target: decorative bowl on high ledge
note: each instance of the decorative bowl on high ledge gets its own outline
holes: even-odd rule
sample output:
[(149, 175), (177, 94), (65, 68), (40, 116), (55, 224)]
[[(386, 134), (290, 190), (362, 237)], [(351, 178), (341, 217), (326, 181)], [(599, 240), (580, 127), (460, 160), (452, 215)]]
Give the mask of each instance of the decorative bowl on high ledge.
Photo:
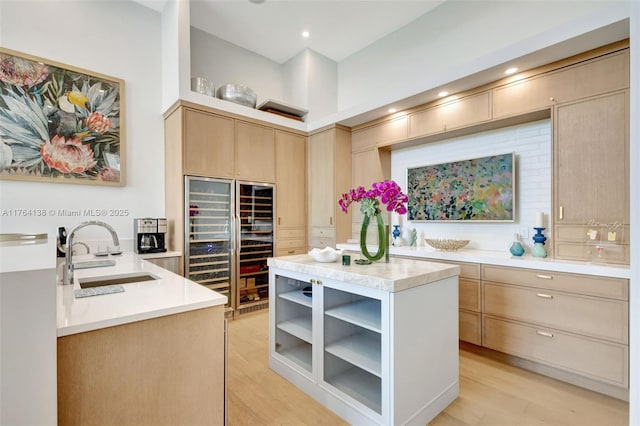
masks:
[(469, 240), (444, 239), (443, 239), (425, 239), (426, 242), (432, 247), (438, 250), (447, 251), (455, 251), (460, 249), (466, 246), (469, 242)]

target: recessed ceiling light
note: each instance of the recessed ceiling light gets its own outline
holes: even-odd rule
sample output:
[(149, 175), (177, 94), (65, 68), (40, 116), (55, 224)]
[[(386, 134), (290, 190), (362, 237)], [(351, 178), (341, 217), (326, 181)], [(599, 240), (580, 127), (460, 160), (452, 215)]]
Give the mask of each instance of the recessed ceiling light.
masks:
[(505, 70), (505, 74), (508, 75), (514, 74), (514, 73), (518, 71), (518, 68), (516, 67), (512, 67)]
[(442, 91), (438, 93), (439, 98), (440, 97), (444, 97), (448, 95), (449, 94), (448, 91)]
[(252, 3), (258, 4), (263, 3), (266, 1), (264, 0), (248, 0)]
[(389, 108), (388, 111), (390, 113), (394, 113), (398, 110), (395, 108)]
[(302, 35), (303, 38), (308, 38), (310, 35), (309, 31), (305, 31), (307, 30), (303, 31), (301, 35)]

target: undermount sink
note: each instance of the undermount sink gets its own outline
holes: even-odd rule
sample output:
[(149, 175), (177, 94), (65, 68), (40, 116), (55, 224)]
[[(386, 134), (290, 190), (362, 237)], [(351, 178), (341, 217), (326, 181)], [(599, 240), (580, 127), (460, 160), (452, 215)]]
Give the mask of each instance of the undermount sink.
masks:
[(134, 283), (155, 280), (159, 278), (149, 273), (138, 273), (92, 277), (82, 278), (78, 279), (81, 288), (87, 288), (103, 286), (122, 284)]

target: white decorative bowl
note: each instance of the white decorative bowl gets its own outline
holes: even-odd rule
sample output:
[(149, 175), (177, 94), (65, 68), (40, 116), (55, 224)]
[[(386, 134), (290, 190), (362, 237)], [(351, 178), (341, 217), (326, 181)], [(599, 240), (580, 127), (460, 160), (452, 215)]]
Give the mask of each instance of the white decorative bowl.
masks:
[(469, 242), (469, 240), (442, 239), (425, 239), (426, 242), (432, 247), (438, 250), (449, 251), (455, 251), (460, 249), (466, 246)]
[(336, 250), (330, 247), (326, 247), (323, 249), (319, 249), (315, 248), (308, 252), (308, 255), (312, 257), (316, 262), (329, 263), (337, 261), (341, 255), (343, 250)]

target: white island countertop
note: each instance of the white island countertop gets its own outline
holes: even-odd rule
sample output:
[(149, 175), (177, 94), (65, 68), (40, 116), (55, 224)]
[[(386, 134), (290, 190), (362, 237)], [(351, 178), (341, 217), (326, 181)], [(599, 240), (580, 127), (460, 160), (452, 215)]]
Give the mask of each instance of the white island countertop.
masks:
[[(165, 269), (146, 261), (135, 253), (126, 252), (118, 256), (110, 256), (104, 259), (115, 260), (116, 264), (111, 266), (75, 270), (74, 285), (57, 285), (57, 337), (59, 337), (178, 313), (225, 304), (228, 299), (224, 296)], [(154, 280), (124, 284), (124, 292), (89, 297), (75, 298), (74, 291), (81, 288), (77, 280), (92, 277), (106, 277), (133, 273), (147, 273), (159, 278)], [(74, 256), (74, 263), (91, 260), (99, 260), (90, 255)]]
[(351, 255), (351, 265), (343, 266), (340, 258), (335, 262), (324, 263), (315, 261), (310, 255), (296, 255), (272, 258), (268, 258), (268, 265), (275, 268), (279, 268), (333, 280), (351, 283), (390, 292), (395, 292), (404, 290), (459, 275), (460, 271), (459, 266), (432, 262), (426, 262), (418, 260), (395, 258), (391, 258), (388, 264), (383, 260), (374, 262), (368, 265), (357, 265), (353, 261), (361, 256), (355, 252), (344, 252)]

